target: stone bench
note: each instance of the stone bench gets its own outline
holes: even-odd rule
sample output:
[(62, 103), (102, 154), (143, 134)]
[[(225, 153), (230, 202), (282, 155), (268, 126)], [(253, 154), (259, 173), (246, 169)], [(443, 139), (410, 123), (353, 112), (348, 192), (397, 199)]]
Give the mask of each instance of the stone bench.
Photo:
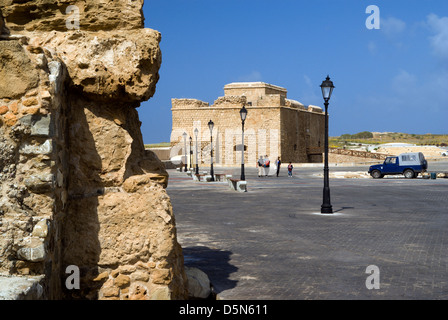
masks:
[(193, 180), (196, 181), (204, 181), (206, 176), (208, 175), (204, 174), (194, 174), (193, 176)]
[(236, 191), (241, 192), (247, 192), (247, 181), (243, 180), (235, 179), (228, 179), (229, 188)]
[[(198, 178), (200, 182), (201, 181), (200, 178), (203, 177), (203, 181), (211, 182), (212, 180), (212, 175), (208, 174), (200, 174), (195, 176), (199, 177)], [(224, 180), (226, 176), (225, 174), (224, 174), (214, 174), (214, 181), (226, 181)]]
[(215, 174), (215, 181), (226, 181), (223, 179), (225, 179), (227, 175), (225, 174)]

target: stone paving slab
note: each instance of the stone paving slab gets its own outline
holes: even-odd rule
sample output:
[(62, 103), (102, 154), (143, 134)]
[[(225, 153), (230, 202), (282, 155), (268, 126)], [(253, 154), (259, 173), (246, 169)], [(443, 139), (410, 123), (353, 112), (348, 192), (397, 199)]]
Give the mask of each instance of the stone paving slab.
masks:
[[(265, 299), (272, 300), (326, 299), (448, 299), (448, 179), (334, 179), (330, 180), (331, 198), (334, 215), (320, 215), (323, 181), (315, 176), (316, 170), (301, 168), (293, 178), (279, 177), (257, 178), (255, 169), (247, 168), (248, 193), (239, 193), (229, 190), (224, 183), (198, 183), (184, 178), (184, 174), (171, 171), (168, 189), (175, 213), (179, 242), (183, 248), (186, 265), (197, 267), (207, 273), (220, 299), (227, 300)], [(366, 281), (370, 274), (366, 273), (366, 268), (372, 265), (378, 266), (380, 289), (367, 289)], [(366, 168), (352, 168), (357, 172)], [(238, 175), (239, 170), (234, 168), (234, 174)]]

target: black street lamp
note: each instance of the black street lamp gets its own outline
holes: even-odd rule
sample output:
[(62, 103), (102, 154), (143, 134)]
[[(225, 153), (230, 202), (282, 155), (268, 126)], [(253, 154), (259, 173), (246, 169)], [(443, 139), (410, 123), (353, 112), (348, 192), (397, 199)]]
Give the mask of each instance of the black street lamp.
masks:
[(208, 124), (208, 126), (210, 130), (211, 148), (211, 170), (210, 168), (211, 181), (215, 181), (214, 177), (213, 162), (213, 139), (212, 135), (214, 124), (212, 120), (210, 120)]
[(187, 146), (186, 141), (187, 133), (185, 132), (183, 133), (184, 143), (184, 147), (185, 159), (184, 157), (185, 163), (184, 168), (184, 172), (187, 172), (187, 164), (188, 160), (187, 155)]
[(190, 145), (190, 169), (194, 168), (193, 167), (193, 157), (192, 142), (192, 138), (190, 135), (189, 139)]
[(324, 181), (323, 198), (323, 202), (321, 206), (321, 214), (332, 214), (333, 212), (331, 203), (330, 198), (329, 175), (328, 160), (328, 107), (332, 92), (334, 88), (333, 83), (327, 75), (327, 79), (323, 81), (321, 85), (322, 94), (324, 99), (325, 111), (325, 149), (324, 172)]
[(198, 157), (198, 132), (199, 132), (197, 128), (194, 130), (195, 138), (195, 143), (196, 141), (195, 145), (196, 161), (196, 174), (199, 174)]
[(242, 152), (241, 167), (241, 175), (240, 180), (245, 180), (244, 160), (244, 153), (245, 149), (244, 144), (244, 125), (247, 115), (247, 110), (244, 105), (240, 111), (240, 115), (242, 123), (242, 147), (241, 154)]

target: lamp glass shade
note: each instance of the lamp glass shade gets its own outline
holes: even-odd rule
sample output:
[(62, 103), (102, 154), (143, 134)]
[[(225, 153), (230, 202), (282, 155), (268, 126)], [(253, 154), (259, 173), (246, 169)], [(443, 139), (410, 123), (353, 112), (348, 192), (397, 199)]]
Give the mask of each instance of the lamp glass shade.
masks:
[(240, 111), (240, 116), (242, 121), (245, 121), (247, 116), (247, 110), (244, 105)]
[(213, 130), (214, 124), (212, 120), (211, 119), (208, 123), (208, 127), (209, 127), (211, 133)]
[(323, 81), (320, 87), (321, 87), (322, 93), (324, 100), (328, 100), (331, 98), (332, 92), (334, 88), (333, 82), (330, 79), (328, 75), (326, 79), (326, 80)]
[(198, 135), (199, 130), (196, 128), (194, 131), (195, 136), (197, 137)]

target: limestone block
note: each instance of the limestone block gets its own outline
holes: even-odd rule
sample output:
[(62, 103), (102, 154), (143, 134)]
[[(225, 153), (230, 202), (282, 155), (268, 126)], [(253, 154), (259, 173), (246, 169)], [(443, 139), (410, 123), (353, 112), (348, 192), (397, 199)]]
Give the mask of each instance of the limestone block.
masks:
[(54, 131), (50, 115), (35, 115), (29, 114), (19, 119), (19, 123), (30, 126), (31, 130), (31, 136), (39, 136), (48, 137), (52, 136)]
[(62, 74), (63, 76), (63, 70), (62, 63), (58, 61), (52, 61), (48, 63), (48, 68), (50, 72), (49, 76), (49, 80), (52, 85), (54, 89), (54, 93), (57, 94), (59, 93), (61, 85), (61, 83), (63, 79)]
[(46, 255), (44, 243), (41, 238), (35, 237), (31, 237), (24, 239), (22, 246), (18, 249), (17, 254), (19, 258), (27, 261), (34, 262), (39, 262), (44, 261)]
[(15, 99), (24, 96), (27, 91), (38, 86), (39, 75), (30, 58), (19, 41), (0, 41), (0, 80), (0, 99), (3, 98)]
[(42, 286), (43, 278), (42, 276), (26, 277), (6, 277), (0, 276), (0, 300), (37, 300), (44, 299), (44, 291)]
[(153, 290), (150, 293), (148, 300), (171, 300), (171, 297), (172, 295), (168, 287), (164, 286), (165, 287), (160, 287)]
[(32, 232), (32, 236), (40, 238), (45, 239), (48, 234), (48, 220), (46, 219), (41, 219), (34, 227)]
[[(159, 77), (158, 71), (161, 65), (161, 52), (159, 46), (161, 39), (161, 34), (153, 29), (145, 29), (122, 31), (120, 30), (94, 34), (83, 31), (51, 32), (44, 38), (34, 38), (30, 40), (33, 45), (57, 48), (59, 56), (66, 67), (73, 85), (82, 89), (84, 93), (92, 97), (116, 103), (117, 100), (130, 103), (148, 100), (155, 92), (155, 87)], [(49, 63), (50, 71), (50, 81), (55, 81), (59, 76), (61, 69), (58, 61)], [(83, 61), (82, 68), (79, 61)]]
[(209, 297), (211, 293), (211, 286), (210, 281), (208, 277), (204, 272), (197, 268), (191, 267), (185, 267), (185, 272), (187, 276), (188, 282), (188, 292), (190, 297), (193, 298), (205, 299)]
[(53, 187), (53, 178), (54, 178), (53, 174), (39, 174), (37, 175), (31, 175), (25, 178), (24, 181), (25, 186), (32, 192), (37, 193), (45, 193), (50, 191)]
[(40, 155), (38, 154), (46, 155), (51, 154), (53, 150), (52, 141), (53, 140), (49, 139), (42, 144), (31, 144), (27, 142), (24, 143), (20, 146), (19, 151), (20, 154), (29, 155)]

